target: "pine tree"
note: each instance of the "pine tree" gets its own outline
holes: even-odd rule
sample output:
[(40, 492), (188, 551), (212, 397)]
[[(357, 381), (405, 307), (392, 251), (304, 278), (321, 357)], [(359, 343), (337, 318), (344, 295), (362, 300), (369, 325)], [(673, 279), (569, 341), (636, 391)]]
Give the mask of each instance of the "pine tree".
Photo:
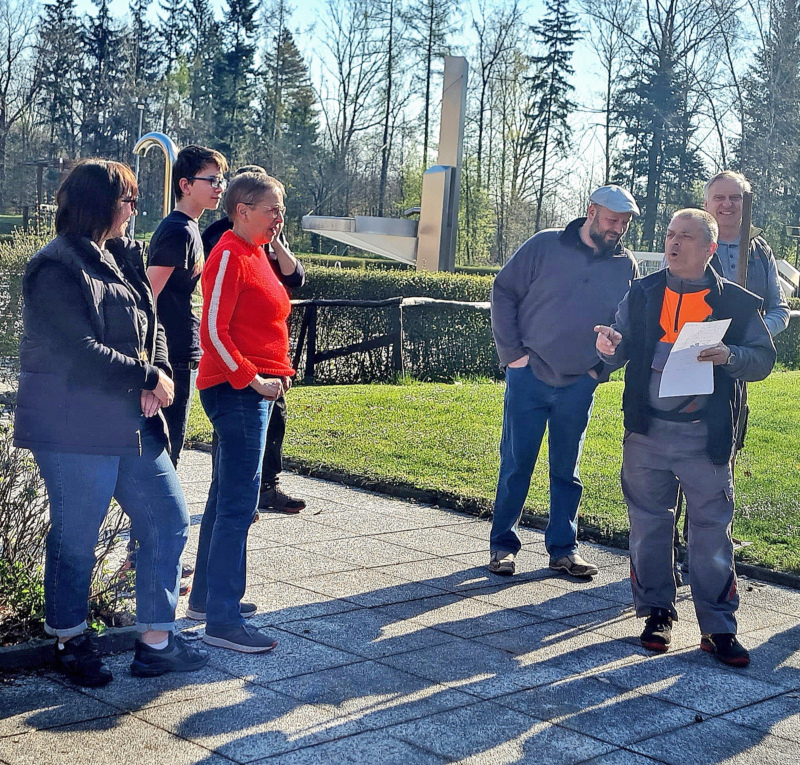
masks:
[(205, 143), (210, 140), (213, 128), (213, 76), (216, 63), (221, 54), (220, 26), (214, 17), (213, 10), (209, 0), (187, 0), (186, 11), (186, 26), (188, 57), (189, 97), (189, 120), (195, 132), (195, 141)]
[(739, 151), (741, 168), (753, 183), (760, 212), (774, 242), (785, 237), (784, 224), (796, 221), (800, 212), (795, 201), (800, 184), (800, 11), (797, 0), (773, 0), (770, 4), (770, 22), (764, 45), (755, 56), (755, 62), (743, 83), (744, 93), (745, 127)]
[(218, 149), (234, 164), (247, 161), (253, 134), (254, 118), (251, 106), (254, 96), (254, 71), (256, 22), (255, 17), (257, 7), (254, 0), (228, 0), (229, 5), (223, 24), (223, 46), (214, 66), (214, 141)]
[(535, 112), (530, 115), (532, 124), (528, 138), (541, 152), (535, 228), (540, 228), (546, 180), (551, 158), (566, 153), (570, 136), (569, 116), (576, 106), (569, 98), (573, 88), (569, 80), (574, 72), (571, 61), (574, 46), (580, 36), (576, 15), (569, 10), (569, 0), (547, 0), (546, 5), (547, 12), (539, 24), (532, 28), (536, 39), (544, 50), (544, 54), (531, 58), (536, 71), (531, 79), (531, 87), (538, 101)]
[(45, 6), (39, 28), (38, 51), (39, 67), (42, 72), (42, 88), (40, 103), (44, 115), (49, 157), (55, 157), (63, 151), (72, 157), (76, 156), (75, 100), (82, 66), (81, 45), (81, 28), (75, 9), (75, 0), (56, 0)]
[(161, 81), (161, 87), (163, 95), (162, 118), (162, 132), (168, 132), (169, 119), (179, 107), (177, 99), (175, 75), (186, 34), (185, 0), (159, 0), (159, 15), (158, 34), (162, 64)]

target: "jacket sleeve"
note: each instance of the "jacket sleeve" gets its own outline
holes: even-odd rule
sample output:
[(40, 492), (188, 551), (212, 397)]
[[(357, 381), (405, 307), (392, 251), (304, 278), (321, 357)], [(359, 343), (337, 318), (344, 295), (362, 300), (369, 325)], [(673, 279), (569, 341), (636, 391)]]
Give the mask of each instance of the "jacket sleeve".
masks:
[(518, 321), (519, 305), (527, 293), (534, 276), (533, 262), (535, 245), (529, 240), (517, 251), (496, 276), (491, 291), (491, 322), (493, 334), (501, 366), (505, 367), (510, 363), (526, 355), (529, 351), (524, 347)]
[(31, 322), (32, 334), (50, 339), (52, 352), (66, 361), (92, 373), (99, 385), (108, 388), (138, 389), (153, 390), (158, 382), (158, 368), (138, 358), (127, 356), (97, 341), (94, 328), (81, 289), (68, 269), (56, 263), (45, 263), (32, 276), (26, 296), (26, 319)]
[(203, 288), (204, 298), (201, 325), (201, 337), (204, 353), (208, 353), (218, 368), (224, 371), (229, 382), (236, 389), (243, 389), (253, 381), (257, 373), (257, 367), (242, 355), (230, 336), (230, 321), (243, 286), (240, 260), (232, 254), (230, 250), (226, 249), (221, 254), (219, 261), (207, 263), (203, 275)]
[(771, 336), (774, 337), (788, 326), (790, 313), (788, 304), (781, 289), (776, 263), (771, 249), (767, 243), (763, 242), (763, 260), (766, 270), (766, 294), (764, 298), (764, 322)]
[(298, 259), (294, 272), (288, 275), (284, 275), (279, 268), (277, 269), (280, 281), (288, 289), (300, 289), (305, 283), (305, 269)]
[(728, 346), (735, 357), (732, 363), (721, 367), (733, 378), (744, 381), (758, 381), (766, 378), (772, 370), (776, 360), (776, 351), (770, 334), (761, 315), (755, 310), (746, 327), (741, 344)]
[(607, 366), (606, 377), (615, 370), (624, 366), (628, 359), (626, 345), (626, 339), (632, 330), (630, 321), (629, 302), (630, 290), (619, 304), (612, 328), (622, 335), (622, 339), (620, 343), (616, 348), (614, 354), (610, 355), (603, 354), (598, 351), (598, 355)]
[(173, 377), (173, 370), (169, 361), (168, 350), (166, 339), (165, 331), (160, 321), (156, 320), (155, 337), (155, 349), (153, 362), (155, 366), (162, 370), (171, 377)]

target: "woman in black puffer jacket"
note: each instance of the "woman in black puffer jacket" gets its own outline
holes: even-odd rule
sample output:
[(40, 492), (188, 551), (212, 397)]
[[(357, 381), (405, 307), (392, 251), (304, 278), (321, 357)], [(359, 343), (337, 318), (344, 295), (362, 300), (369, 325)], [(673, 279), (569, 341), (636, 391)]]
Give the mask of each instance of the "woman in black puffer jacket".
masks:
[(187, 646), (173, 631), (183, 549), (188, 533), (188, 514), (184, 496), (166, 449), (168, 442), (161, 407), (170, 405), (174, 391), (163, 332), (156, 319), (154, 299), (144, 271), (142, 245), (121, 237), (136, 206), (137, 182), (130, 168), (121, 163), (92, 159), (78, 162), (57, 192), (56, 238), (32, 257), (23, 279), (23, 336), (20, 347), (21, 372), (15, 419), (15, 446), (31, 449), (43, 476), (50, 502), (51, 527), (47, 540), (45, 574), (45, 630), (56, 637), (56, 665), (78, 684), (100, 686), (112, 679), (86, 633), (87, 601), (99, 529), (113, 496), (131, 519), (133, 532), (140, 544), (136, 580), (138, 628), (142, 632), (130, 670), (141, 677), (200, 668), (208, 661), (207, 653)]

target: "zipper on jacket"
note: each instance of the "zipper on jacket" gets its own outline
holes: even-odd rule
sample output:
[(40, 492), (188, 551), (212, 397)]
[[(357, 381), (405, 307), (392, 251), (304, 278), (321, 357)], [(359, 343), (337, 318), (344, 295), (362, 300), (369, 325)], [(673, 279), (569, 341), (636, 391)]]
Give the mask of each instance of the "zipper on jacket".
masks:
[(680, 283), (680, 288), (679, 297), (676, 309), (674, 323), (674, 332), (678, 334), (679, 328), (679, 316), (682, 302), (683, 294), (683, 281), (681, 278)]

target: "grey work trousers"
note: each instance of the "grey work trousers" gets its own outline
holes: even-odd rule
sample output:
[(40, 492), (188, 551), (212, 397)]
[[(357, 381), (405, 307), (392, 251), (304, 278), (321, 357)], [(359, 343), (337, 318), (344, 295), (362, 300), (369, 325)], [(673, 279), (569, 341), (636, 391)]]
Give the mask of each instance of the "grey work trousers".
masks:
[(674, 571), (673, 535), (679, 483), (686, 497), (689, 525), (690, 586), (701, 633), (737, 633), (735, 613), (739, 604), (731, 535), (734, 501), (731, 465), (716, 465), (711, 462), (706, 451), (707, 428), (705, 422), (677, 423), (653, 418), (648, 435), (626, 432), (623, 446), (622, 489), (628, 508), (630, 525), (631, 579), (637, 617), (649, 616), (651, 608), (666, 608), (677, 618), (675, 607), (677, 590)]

